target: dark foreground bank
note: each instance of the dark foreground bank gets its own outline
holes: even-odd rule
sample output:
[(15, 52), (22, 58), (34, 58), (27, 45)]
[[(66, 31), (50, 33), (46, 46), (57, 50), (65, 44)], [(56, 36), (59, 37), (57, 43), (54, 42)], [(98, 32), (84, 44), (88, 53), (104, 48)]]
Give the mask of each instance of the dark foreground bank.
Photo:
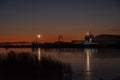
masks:
[(38, 60), (37, 56), (33, 55), (32, 57), (29, 53), (20, 53), (10, 52), (6, 55), (7, 54), (2, 54), (1, 52), (0, 57), (0, 80), (71, 80), (72, 74), (71, 75), (71, 70), (70, 66), (63, 63), (59, 61), (55, 61), (50, 58), (45, 57), (41, 57), (41, 58), (42, 59)]

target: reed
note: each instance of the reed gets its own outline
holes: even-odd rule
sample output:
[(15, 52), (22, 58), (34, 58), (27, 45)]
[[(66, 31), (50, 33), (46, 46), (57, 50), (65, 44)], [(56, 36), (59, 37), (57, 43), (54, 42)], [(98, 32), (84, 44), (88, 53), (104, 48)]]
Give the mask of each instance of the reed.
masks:
[(40, 62), (35, 54), (34, 56), (32, 53), (26, 53), (22, 52), (18, 53), (11, 51), (11, 52), (4, 54), (6, 55), (0, 54), (0, 79), (3, 80), (71, 80), (72, 78), (72, 71), (70, 65), (68, 64), (63, 63), (57, 60), (54, 60), (49, 57), (41, 57), (41, 58)]

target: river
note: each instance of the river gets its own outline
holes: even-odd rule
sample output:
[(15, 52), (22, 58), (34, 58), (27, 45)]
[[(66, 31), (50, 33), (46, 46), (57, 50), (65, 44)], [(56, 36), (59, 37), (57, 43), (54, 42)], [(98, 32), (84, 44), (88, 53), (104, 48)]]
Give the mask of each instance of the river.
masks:
[[(43, 49), (39, 48), (35, 49), (27, 48), (10, 48), (4, 49), (6, 48), (0, 48), (0, 56), (1, 66), (2, 66), (5, 62), (6, 64), (9, 63), (9, 59), (7, 62), (6, 59), (10, 57), (8, 56), (14, 56), (11, 58), (18, 58), (18, 59), (24, 62), (26, 60), (21, 60), (22, 59), (20, 55), (18, 54), (27, 54), (27, 57), (29, 57), (29, 60), (26, 61), (28, 61), (32, 63), (34, 63), (37, 58), (38, 63), (39, 62), (43, 61), (42, 59), (43, 57), (48, 58), (50, 58), (47, 60), (57, 61), (61, 63), (62, 64), (67, 64), (65, 65), (69, 66), (69, 72), (68, 70), (67, 67), (64, 69), (67, 76), (67, 78), (62, 78), (60, 79), (67, 80), (120, 80), (120, 49), (106, 48), (80, 48), (82, 49), (71, 48), (53, 49)], [(9, 79), (4, 77), (6, 77), (6, 76), (12, 79), (13, 78), (8, 76), (10, 73), (10, 76), (12, 72), (6, 72), (10, 70), (3, 70), (7, 68), (0, 67), (2, 68), (2, 73), (0, 70), (0, 79), (7, 80)], [(43, 79), (47, 80), (47, 78), (42, 78), (44, 77), (46, 77), (46, 72), (44, 76), (43, 74), (41, 79), (41, 77), (38, 76), (42, 74), (38, 74), (40, 73), (33, 70), (36, 75), (37, 73), (37, 77), (35, 80), (43, 80)], [(54, 68), (50, 67), (49, 67), (51, 72), (49, 72), (48, 71), (48, 75), (52, 73), (53, 75), (57, 75), (55, 71), (52, 72), (52, 70), (55, 70)], [(34, 79), (36, 77), (28, 78), (24, 78), (26, 76), (23, 76), (23, 78), (22, 80), (24, 79), (27, 79), (34, 80)], [(50, 80), (54, 79), (55, 80), (59, 80), (57, 76), (54, 76), (52, 77), (56, 77), (48, 80)], [(21, 70), (21, 75), (25, 75), (22, 72)], [(60, 68), (56, 69), (59, 73), (59, 69)], [(19, 68), (21, 68), (22, 65), (21, 64)], [(50, 64), (47, 66), (52, 65), (54, 64)], [(14, 55), (9, 55), (12, 54), (13, 54), (14, 52)], [(23, 69), (27, 69), (26, 67)], [(24, 57), (24, 55), (21, 56)], [(38, 69), (40, 68), (38, 67), (37, 67)], [(19, 78), (19, 77), (20, 76), (16, 77)], [(19, 59), (20, 57), (21, 59)], [(15, 60), (17, 59), (13, 59)], [(66, 68), (67, 70), (65, 70)], [(19, 72), (18, 70), (17, 72)], [(30, 75), (29, 77), (31, 77)], [(16, 79), (15, 77), (14, 79)], [(9, 68), (9, 65), (8, 66)], [(71, 74), (68, 74), (69, 73)]]

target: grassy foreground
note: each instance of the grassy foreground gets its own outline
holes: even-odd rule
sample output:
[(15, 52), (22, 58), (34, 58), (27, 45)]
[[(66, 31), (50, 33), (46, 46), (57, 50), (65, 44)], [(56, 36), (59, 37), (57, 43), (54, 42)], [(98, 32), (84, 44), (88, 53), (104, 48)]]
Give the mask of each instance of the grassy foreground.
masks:
[(23, 52), (21, 53), (10, 52), (6, 54), (1, 53), (0, 56), (0, 80), (71, 80), (72, 78), (72, 74), (70, 66), (67, 64), (62, 63), (62, 62), (55, 60), (52, 59), (47, 57), (41, 57), (41, 60), (39, 61), (36, 55), (35, 55), (31, 53), (25, 53)]

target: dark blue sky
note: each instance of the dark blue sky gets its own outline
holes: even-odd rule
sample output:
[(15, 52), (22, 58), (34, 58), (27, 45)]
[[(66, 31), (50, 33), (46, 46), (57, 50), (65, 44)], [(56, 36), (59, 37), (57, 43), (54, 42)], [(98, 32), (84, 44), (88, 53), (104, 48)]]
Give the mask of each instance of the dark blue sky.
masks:
[(66, 40), (76, 39), (80, 39), (83, 38), (83, 37), (87, 31), (91, 30), (93, 34), (97, 35), (98, 34), (104, 33), (111, 34), (120, 34), (120, 1), (118, 0), (0, 0), (0, 33), (1, 39), (0, 41), (15, 40), (21, 40), (19, 41), (26, 40), (30, 40), (28, 41), (34, 40), (34, 35), (39, 33), (43, 35), (42, 40), (45, 41), (50, 41), (55, 40), (58, 35), (58, 34), (62, 34)]

